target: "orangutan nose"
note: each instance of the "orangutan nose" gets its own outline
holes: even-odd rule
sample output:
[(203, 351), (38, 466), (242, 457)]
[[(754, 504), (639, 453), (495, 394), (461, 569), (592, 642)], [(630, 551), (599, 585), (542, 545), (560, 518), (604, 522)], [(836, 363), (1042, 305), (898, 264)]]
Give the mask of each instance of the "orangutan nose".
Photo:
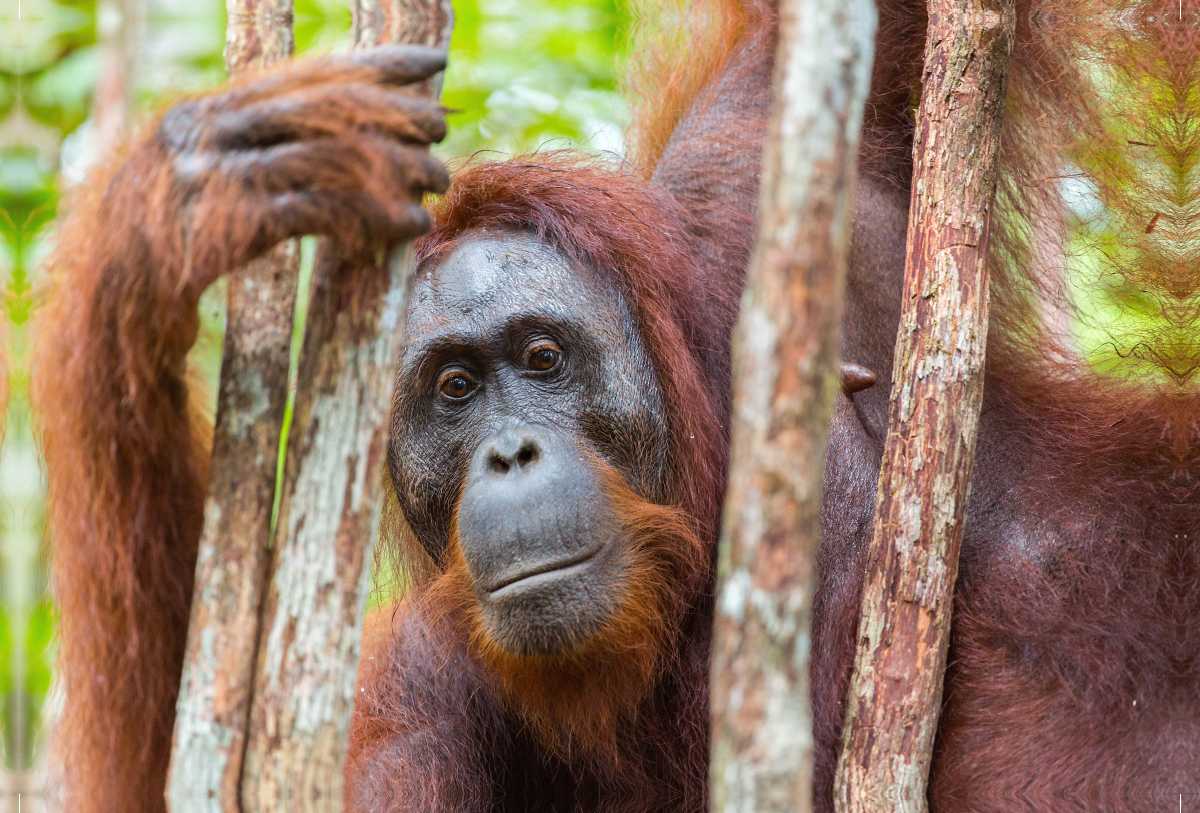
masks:
[(506, 429), (494, 436), (488, 444), (485, 450), (486, 469), (489, 474), (503, 476), (509, 473), (514, 467), (522, 471), (528, 471), (540, 462), (542, 454), (538, 440), (532, 430), (522, 429)]

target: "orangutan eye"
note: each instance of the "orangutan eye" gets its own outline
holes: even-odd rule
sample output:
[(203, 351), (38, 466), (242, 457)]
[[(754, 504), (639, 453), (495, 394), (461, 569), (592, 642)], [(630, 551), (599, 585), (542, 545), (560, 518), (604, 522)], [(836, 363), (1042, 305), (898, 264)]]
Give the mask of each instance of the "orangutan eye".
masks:
[(438, 384), (438, 391), (444, 396), (453, 400), (461, 400), (472, 394), (476, 387), (474, 380), (462, 370), (452, 370), (443, 374)]
[(539, 372), (545, 372), (553, 369), (558, 365), (561, 358), (561, 352), (558, 347), (552, 344), (543, 344), (534, 348), (530, 353), (528, 360), (528, 369)]

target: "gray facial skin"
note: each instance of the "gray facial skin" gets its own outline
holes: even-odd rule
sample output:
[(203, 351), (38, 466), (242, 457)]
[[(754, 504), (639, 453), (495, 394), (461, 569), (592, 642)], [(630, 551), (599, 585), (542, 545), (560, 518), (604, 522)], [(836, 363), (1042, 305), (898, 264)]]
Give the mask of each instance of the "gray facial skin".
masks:
[(577, 268), (557, 251), (522, 234), (478, 234), (468, 237), (440, 264), (422, 269), (414, 283), (406, 331), (406, 348), (400, 365), (388, 463), (406, 519), (426, 549), (440, 560), (454, 528), (491, 637), (504, 648), (517, 654), (553, 654), (568, 650), (605, 622), (619, 606), (627, 546), (600, 485), (596, 458), (614, 467), (637, 493), (654, 500), (661, 492), (668, 442), (660, 386), (631, 314), (620, 293), (599, 274)]

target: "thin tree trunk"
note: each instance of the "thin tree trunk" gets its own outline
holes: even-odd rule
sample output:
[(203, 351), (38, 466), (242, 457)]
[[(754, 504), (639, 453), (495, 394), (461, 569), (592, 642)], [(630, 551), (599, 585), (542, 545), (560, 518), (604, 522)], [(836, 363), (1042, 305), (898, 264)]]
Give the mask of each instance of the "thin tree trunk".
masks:
[[(213, 449), (211, 478), (200, 545), (181, 690), (177, 708), (166, 800), (172, 813), (239, 813), (238, 792), (249, 716), (260, 611), (265, 591), (281, 429), (285, 411), (299, 259), (299, 242), (291, 239), (228, 278), (227, 320)], [(266, 68), (293, 55), (292, 0), (227, 0), (226, 66), (231, 77), (247, 69)]]
[(711, 788), (713, 811), (805, 811), (811, 808), (811, 721), (807, 683), (812, 575), (819, 533), (820, 494), (829, 418), (839, 385), (838, 351), (858, 137), (869, 82), (876, 16), (872, 0), (850, 0), (840, 5), (818, 0), (786, 0), (781, 7), (781, 41), (775, 75), (775, 98), (764, 162), (759, 245), (753, 260), (735, 341), (732, 461), (720, 553), (712, 681), (713, 730)]
[[(299, 373), (299, 381), (274, 547), (272, 575), (260, 630), (250, 734), (242, 783), (242, 800), (247, 813), (297, 810), (336, 813), (341, 810), (346, 740), (353, 708), (364, 610), (370, 583), (371, 553), (379, 527), (392, 386), (403, 335), (408, 285), (412, 270), (408, 247), (375, 269), (349, 267), (328, 242), (319, 249)], [(385, 5), (354, 4), (355, 48), (394, 41), (448, 48), (453, 13), (448, 0), (393, 0)]]
[(926, 811), (928, 775), (940, 708), (960, 543), (966, 512), (982, 394), (988, 311), (987, 228), (997, 179), (997, 157), (1015, 20), (1013, 0), (930, 0), (923, 89), (917, 124), (903, 304), (895, 357), (889, 424), (879, 482), (873, 540), (869, 551), (854, 674), (848, 697), (843, 751), (838, 767), (835, 798), (842, 813)]
[(97, 5), (97, 19), (103, 23), (98, 26), (101, 65), (93, 103), (93, 121), (92, 154), (95, 160), (103, 160), (113, 148), (123, 141), (132, 122), (133, 77), (136, 70), (145, 22), (145, 0), (102, 0)]

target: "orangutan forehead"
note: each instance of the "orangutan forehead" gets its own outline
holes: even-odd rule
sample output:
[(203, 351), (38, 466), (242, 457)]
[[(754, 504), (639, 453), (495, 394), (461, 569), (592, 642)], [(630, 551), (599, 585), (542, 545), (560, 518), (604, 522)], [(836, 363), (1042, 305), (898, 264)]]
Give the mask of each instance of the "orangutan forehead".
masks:
[(466, 236), (443, 261), (423, 269), (414, 281), (408, 316), (408, 345), (434, 334), (516, 321), (535, 316), (555, 321), (575, 323), (605, 340), (619, 345), (628, 334), (633, 319), (618, 289), (594, 270), (580, 267), (560, 252), (530, 235), (515, 233), (483, 233)]

